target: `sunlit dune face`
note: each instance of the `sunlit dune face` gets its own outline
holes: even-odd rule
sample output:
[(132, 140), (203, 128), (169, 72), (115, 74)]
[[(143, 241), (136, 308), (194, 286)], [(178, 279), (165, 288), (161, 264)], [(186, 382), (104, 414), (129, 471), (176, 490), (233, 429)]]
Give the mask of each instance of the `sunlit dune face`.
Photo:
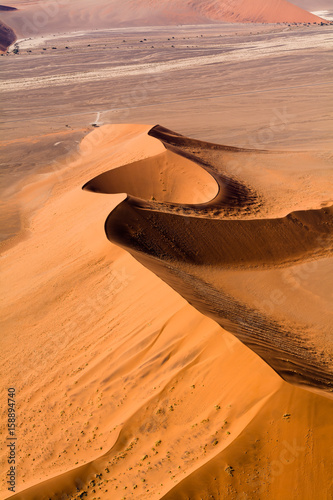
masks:
[(110, 194), (123, 193), (148, 201), (169, 202), (183, 204), (198, 204), (205, 203), (213, 199), (218, 193), (218, 184), (212, 176), (198, 165), (186, 158), (181, 157), (170, 151), (166, 151), (156, 156), (129, 164), (106, 172), (94, 178), (85, 185), (83, 189), (94, 192)]

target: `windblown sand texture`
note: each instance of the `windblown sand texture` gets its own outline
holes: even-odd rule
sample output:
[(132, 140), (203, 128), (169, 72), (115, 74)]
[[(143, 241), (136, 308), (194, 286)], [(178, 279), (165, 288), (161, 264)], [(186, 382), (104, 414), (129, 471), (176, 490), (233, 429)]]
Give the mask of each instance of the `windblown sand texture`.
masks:
[[(63, 180), (46, 206), (33, 217), (33, 237), (5, 252), (6, 274), (12, 279), (5, 303), (15, 302), (15, 314), (26, 337), (24, 348), (14, 361), (26, 367), (27, 379), (20, 397), (25, 399), (25, 416), (30, 422), (20, 470), (36, 472), (24, 476), (28, 489), (11, 497), (16, 499), (98, 498), (217, 498), (221, 495), (237, 499), (253, 495), (268, 499), (282, 498), (292, 490), (292, 498), (314, 499), (319, 491), (328, 499), (331, 486), (330, 453), (332, 404), (329, 380), (331, 367), (327, 362), (331, 346), (327, 337), (330, 315), (328, 270), (331, 244), (326, 235), (331, 223), (329, 206), (323, 207), (322, 194), (305, 196), (297, 190), (297, 164), (302, 163), (305, 172), (314, 169), (328, 179), (329, 162), (316, 153), (248, 151), (195, 141), (160, 127), (107, 125), (86, 136), (81, 145), (82, 155), (63, 174)], [(278, 193), (274, 202), (268, 198), (273, 171), (285, 177), (290, 191)], [(56, 420), (42, 413), (54, 384), (65, 396), (52, 407)], [(156, 273), (152, 273), (105, 239), (103, 225), (107, 217), (106, 234)], [(41, 453), (33, 453), (37, 469), (32, 466), (30, 451), (36, 435), (32, 423), (38, 421)], [(158, 275), (214, 321), (201, 315), (154, 275)], [(263, 155), (269, 174), (265, 180), (255, 166)], [(232, 174), (233, 158), (242, 156), (243, 169), (238, 175)], [(322, 238), (323, 245), (313, 244), (311, 238), (296, 239), (309, 232)], [(39, 373), (44, 373), (45, 390), (32, 393), (33, 386), (40, 387)], [(250, 346), (250, 350), (216, 323), (218, 322)], [(98, 175), (81, 190), (83, 183), (93, 172)], [(35, 290), (22, 288), (22, 276)], [(11, 344), (7, 345), (4, 359), (10, 359)], [(263, 238), (256, 231), (257, 223), (263, 228)], [(27, 293), (36, 296), (33, 302), (24, 298)], [(292, 384), (284, 382), (268, 364)], [(43, 340), (48, 356), (38, 346)], [(54, 315), (55, 302), (62, 313)], [(291, 242), (287, 252), (283, 238)], [(296, 295), (291, 282), (298, 283)], [(49, 480), (37, 481), (44, 474)], [(236, 232), (227, 228), (238, 225)], [(72, 259), (67, 261), (70, 246)], [(55, 257), (59, 265), (50, 264)]]

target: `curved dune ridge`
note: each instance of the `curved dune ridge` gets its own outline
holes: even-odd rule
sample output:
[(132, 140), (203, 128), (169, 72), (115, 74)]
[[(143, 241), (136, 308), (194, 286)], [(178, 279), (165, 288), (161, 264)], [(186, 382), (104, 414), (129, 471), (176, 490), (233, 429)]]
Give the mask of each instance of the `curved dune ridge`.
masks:
[[(123, 192), (144, 200), (155, 200), (159, 202), (171, 202), (181, 204), (199, 203), (205, 201), (209, 201), (217, 195), (219, 190), (217, 182), (204, 170), (186, 158), (181, 158), (170, 150), (165, 150), (164, 152), (151, 158), (135, 162), (102, 174), (87, 184), (84, 188), (98, 193), (114, 194)], [(184, 192), (183, 186), (185, 182), (189, 188)]]
[[(329, 307), (323, 325), (310, 324), (314, 314), (304, 312), (303, 320), (284, 314), (282, 305), (290, 285), (290, 273), (297, 273), (297, 267), (312, 261), (321, 262), (331, 256), (333, 245), (333, 207), (295, 211), (283, 217), (275, 218), (264, 217), (265, 199), (260, 193), (237, 178), (225, 175), (224, 170), (225, 155), (255, 154), (269, 158), (270, 152), (253, 152), (211, 144), (186, 138), (157, 125), (148, 134), (162, 141), (166, 149), (178, 155), (181, 169), (185, 157), (198, 164), (217, 181), (220, 187), (218, 195), (209, 201), (197, 204), (198, 193), (194, 187), (198, 178), (178, 187), (177, 194), (183, 190), (192, 195), (192, 204), (166, 203), (167, 195), (149, 201), (149, 189), (153, 186), (151, 170), (154, 164), (152, 158), (143, 169), (144, 162), (124, 167), (123, 175), (120, 168), (97, 177), (83, 187), (88, 190), (115, 194), (121, 185), (121, 192), (126, 191), (126, 180), (132, 169), (139, 171), (133, 178), (136, 190), (112, 211), (106, 221), (105, 228), (108, 239), (121, 246), (170, 285), (200, 311), (215, 320), (258, 354), (287, 381), (323, 391), (332, 391), (332, 341), (329, 334), (332, 315)], [(243, 271), (253, 271), (253, 284), (258, 278), (259, 271), (267, 273), (266, 286), (272, 295), (278, 294), (267, 314), (260, 305), (259, 295), (245, 302), (229, 286), (235, 278), (229, 272), (239, 273)], [(279, 269), (281, 283), (278, 288), (269, 285), (271, 273)], [(155, 180), (161, 173), (161, 159), (157, 157)], [(127, 180), (128, 192), (133, 186), (133, 181)], [(311, 309), (311, 298), (309, 289), (307, 300)], [(298, 309), (298, 294), (293, 299)], [(140, 183), (134, 181), (140, 176)]]
[[(20, 445), (17, 492), (11, 498), (18, 500), (140, 499), (263, 498), (329, 498), (332, 472), (324, 465), (331, 461), (332, 438), (331, 427), (332, 399), (327, 397), (329, 316), (331, 307), (328, 280), (330, 247), (324, 237), (321, 253), (307, 242), (287, 259), (282, 251), (286, 242), (274, 241), (282, 253), (270, 255), (270, 247), (258, 232), (243, 250), (237, 247), (237, 234), (225, 232), (224, 223), (240, 223), (239, 237), (247, 223), (285, 220), (289, 212), (305, 213), (292, 219), (295, 228), (303, 224), (310, 231), (318, 230), (308, 212), (322, 213), (330, 204), (321, 191), (328, 190), (330, 162), (317, 153), (252, 151), (221, 146), (187, 138), (159, 126), (135, 125), (107, 125), (95, 129), (81, 141), (81, 154), (62, 170), (62, 181), (32, 219), (33, 235), (5, 253), (4, 284), (4, 338), (10, 337), (4, 349), (3, 372), (13, 384), (9, 366), (18, 368), (20, 384)], [(233, 335), (195, 309), (154, 274), (161, 277), (207, 315), (234, 331)], [(114, 206), (106, 228), (129, 253), (108, 242), (103, 232), (103, 222)], [(23, 332), (15, 352), (8, 329)], [(285, 382), (260, 356), (273, 366), (294, 385)], [(304, 175), (309, 184), (308, 191), (299, 188)], [(273, 225), (265, 236), (275, 238)], [(318, 394), (295, 385), (299, 384), (322, 393)], [(258, 263), (254, 263), (254, 246), (258, 252)], [(3, 484), (4, 497), (8, 497), (7, 484)], [(32, 197), (41, 188), (37, 181)], [(79, 187), (90, 178), (83, 192)], [(210, 252), (220, 246), (220, 255)], [(212, 226), (217, 240), (212, 242)], [(253, 349), (248, 349), (236, 336)]]
[(73, 0), (63, 4), (58, 1), (48, 5), (42, 2), (34, 2), (30, 5), (25, 2), (14, 2), (23, 9), (17, 12), (2, 12), (3, 18), (21, 37), (35, 35), (39, 33), (51, 33), (56, 31), (138, 26), (158, 26), (186, 24), (204, 24), (224, 22), (257, 23), (275, 23), (279, 22), (296, 23), (319, 23), (324, 20), (285, 0), (186, 0), (124, 0), (120, 3), (116, 0), (107, 1), (103, 0)]

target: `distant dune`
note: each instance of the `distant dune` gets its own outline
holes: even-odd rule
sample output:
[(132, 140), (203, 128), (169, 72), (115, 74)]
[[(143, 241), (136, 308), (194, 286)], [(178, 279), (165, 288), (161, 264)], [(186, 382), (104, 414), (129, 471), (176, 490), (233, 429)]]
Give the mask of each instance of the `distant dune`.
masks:
[(11, 44), (13, 44), (16, 40), (16, 36), (13, 30), (8, 26), (0, 21), (0, 53), (1, 51), (5, 52)]
[(96, 1), (88, 0), (83, 1), (74, 0), (63, 6), (57, 2), (48, 4), (33, 2), (31, 6), (24, 2), (14, 4), (22, 7), (22, 11), (1, 13), (4, 21), (12, 27), (19, 36), (29, 36), (40, 33), (102, 28), (134, 26), (139, 26), (193, 24), (202, 24), (226, 22), (253, 23), (275, 23), (279, 22), (296, 23), (313, 23), (322, 21), (318, 17), (285, 0), (218, 0), (188, 0), (184, 2), (180, 0), (125, 0), (121, 2), (114, 0), (109, 1), (103, 0)]

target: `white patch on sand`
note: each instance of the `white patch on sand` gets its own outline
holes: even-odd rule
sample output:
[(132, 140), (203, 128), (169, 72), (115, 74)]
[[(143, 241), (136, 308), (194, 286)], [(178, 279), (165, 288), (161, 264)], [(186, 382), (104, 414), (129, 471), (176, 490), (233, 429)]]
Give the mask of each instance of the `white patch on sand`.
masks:
[(97, 116), (95, 121), (94, 124), (99, 125), (103, 125), (103, 122), (100, 121), (101, 116), (101, 112), (97, 112)]
[(311, 13), (321, 18), (331, 21), (333, 21), (333, 11), (315, 11)]
[(41, 47), (47, 42), (53, 40), (56, 42), (60, 39), (68, 38), (67, 39), (83, 36), (87, 36), (86, 35), (93, 32), (89, 31), (89, 32), (86, 31), (78, 31), (76, 32), (72, 32), (60, 34), (44, 34), (46, 35), (30, 38), (20, 39), (15, 42), (18, 44), (21, 50), (26, 49), (31, 49)]

